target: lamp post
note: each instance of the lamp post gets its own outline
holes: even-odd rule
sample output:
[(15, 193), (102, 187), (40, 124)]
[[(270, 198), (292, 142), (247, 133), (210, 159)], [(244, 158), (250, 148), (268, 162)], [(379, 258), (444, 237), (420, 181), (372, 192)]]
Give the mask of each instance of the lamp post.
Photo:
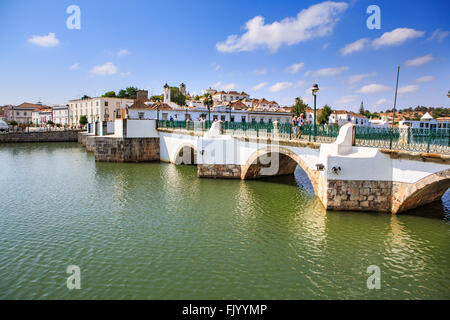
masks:
[(208, 122), (211, 122), (210, 116), (210, 112), (212, 101), (212, 99), (210, 95), (208, 95), (206, 102), (207, 103), (208, 113)]
[(312, 94), (314, 97), (314, 124), (313, 122), (314, 128), (314, 142), (316, 142), (316, 135), (317, 131), (316, 120), (316, 97), (318, 90), (319, 92), (319, 88), (318, 84), (314, 84), (312, 88)]
[(295, 99), (296, 111), (296, 116), (298, 117), (300, 115), (299, 112), (299, 107), (301, 98), (300, 97), (296, 97)]

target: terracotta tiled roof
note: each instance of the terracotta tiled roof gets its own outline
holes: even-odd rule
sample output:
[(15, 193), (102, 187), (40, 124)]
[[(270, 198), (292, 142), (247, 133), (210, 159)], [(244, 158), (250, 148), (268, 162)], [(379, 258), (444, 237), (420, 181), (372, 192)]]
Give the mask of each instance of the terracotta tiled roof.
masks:
[(157, 102), (152, 104), (147, 104), (142, 100), (136, 100), (134, 104), (132, 106), (128, 107), (129, 109), (146, 110), (157, 110), (159, 107), (159, 110), (173, 110), (169, 105), (161, 102)]
[(247, 107), (242, 101), (238, 100), (236, 101), (235, 101), (231, 103), (231, 107), (235, 110), (242, 110), (247, 108)]
[(48, 108), (48, 106), (44, 105), (28, 103), (25, 103), (27, 102), (21, 104), (15, 107), (20, 108), (26, 108), (35, 109)]

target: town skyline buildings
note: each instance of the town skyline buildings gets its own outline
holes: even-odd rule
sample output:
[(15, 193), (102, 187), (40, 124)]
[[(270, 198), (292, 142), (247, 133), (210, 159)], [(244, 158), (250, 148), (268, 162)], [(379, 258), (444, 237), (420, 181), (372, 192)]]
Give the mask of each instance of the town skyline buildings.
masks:
[[(69, 30), (66, 26), (66, 8), (72, 4), (66, 1), (56, 4), (44, 1), (35, 4), (23, 1), (5, 1), (0, 4), (0, 40), (7, 45), (0, 55), (0, 66), (5, 76), (1, 80), (0, 105), (41, 101), (45, 105), (64, 104), (83, 95), (98, 96), (108, 91), (131, 86), (149, 90), (149, 96), (162, 94), (162, 83), (186, 83), (190, 95), (201, 94), (203, 89), (210, 87), (220, 90), (245, 91), (251, 95), (277, 101), (281, 105), (292, 105), (296, 96), (301, 96), (311, 107), (312, 97), (309, 88), (317, 81), (321, 89), (318, 96), (318, 106), (329, 104), (335, 109), (345, 108), (351, 111), (358, 111), (361, 100), (370, 111), (382, 111), (392, 107), (397, 64), (401, 67), (400, 76), (398, 108), (420, 105), (432, 107), (448, 107), (447, 95), (450, 73), (449, 54), (449, 22), (444, 18), (450, 7), (447, 1), (435, 1), (432, 6), (425, 2), (378, 2), (381, 9), (381, 30), (371, 30), (366, 27), (368, 1), (285, 1), (276, 4), (265, 0), (256, 7), (253, 3), (239, 2), (239, 10), (231, 10), (233, 3), (179, 2), (172, 11), (162, 2), (149, 3), (136, 1), (120, 3), (78, 1), (81, 12), (81, 29)], [(281, 33), (274, 28), (273, 22), (279, 22)], [(208, 7), (211, 15), (198, 14)], [(219, 12), (223, 19), (216, 19)], [(319, 16), (324, 18), (317, 22)]]

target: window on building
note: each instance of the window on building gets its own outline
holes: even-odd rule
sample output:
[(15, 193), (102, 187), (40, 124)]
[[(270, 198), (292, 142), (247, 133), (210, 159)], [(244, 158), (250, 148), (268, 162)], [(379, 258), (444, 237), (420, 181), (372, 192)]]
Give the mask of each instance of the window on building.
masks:
[(425, 123), (425, 127), (428, 128), (429, 127), (429, 123)]
[(420, 128), (423, 128), (424, 126), (424, 124), (422, 123), (420, 123)]
[(221, 121), (225, 122), (226, 120), (226, 116), (224, 115), (221, 116)]
[(17, 110), (16, 115), (19, 116), (19, 112)]
[(163, 113), (162, 116), (162, 120), (168, 120), (168, 113)]
[(270, 117), (268, 120), (269, 123), (272, 123), (272, 119)]
[(260, 123), (264, 123), (264, 118), (261, 118), (260, 121)]
[(235, 117), (233, 116), (230, 117), (230, 122), (235, 122)]
[(105, 101), (105, 106), (108, 106), (108, 101)]
[(144, 112), (140, 112), (139, 111), (138, 116), (140, 120), (144, 119)]
[(246, 117), (244, 116), (241, 117), (241, 122), (245, 122), (244, 123), (246, 122)]
[(253, 116), (251, 119), (252, 124), (253, 123), (257, 122), (256, 121), (256, 120)]

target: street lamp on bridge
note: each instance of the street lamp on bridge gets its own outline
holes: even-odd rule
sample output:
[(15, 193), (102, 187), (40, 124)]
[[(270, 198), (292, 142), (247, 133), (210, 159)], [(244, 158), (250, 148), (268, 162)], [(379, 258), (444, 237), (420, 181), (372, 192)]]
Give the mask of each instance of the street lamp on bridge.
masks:
[(211, 122), (210, 115), (210, 111), (212, 104), (213, 100), (212, 102), (211, 94), (210, 96), (209, 93), (206, 99), (206, 102), (208, 110), (208, 120), (209, 124)]
[(316, 97), (318, 90), (319, 92), (319, 88), (318, 84), (314, 84), (312, 87), (312, 94), (314, 97), (314, 124), (313, 122), (314, 128), (314, 142), (316, 142), (317, 127), (316, 124)]
[(295, 99), (296, 113), (297, 118), (300, 114), (299, 113), (299, 107), (301, 99), (300, 97), (296, 97)]

